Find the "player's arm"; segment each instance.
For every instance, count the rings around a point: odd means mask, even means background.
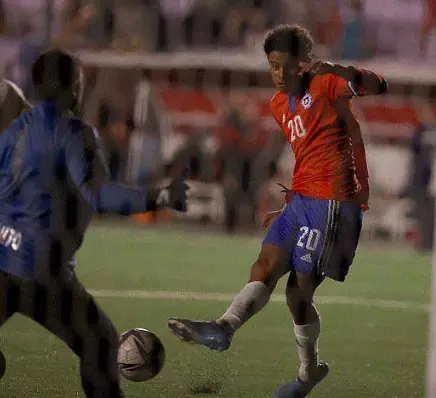
[[[352,66],[345,66],[338,64],[334,64],[327,62],[321,62],[319,61],[312,64],[308,67],[308,72],[314,75],[331,75],[331,78],[328,77],[323,80],[327,83],[329,96],[335,99],[342,97],[346,97],[350,98],[359,96],[374,95],[380,95],[387,92],[388,86],[386,79],[380,75],[374,72]]]
[[[73,121],[72,131],[66,134],[65,153],[66,164],[69,172],[74,182],[88,202],[100,213],[114,213],[127,215],[165,207],[171,207],[180,211],[185,211],[187,186],[182,179],[174,179],[170,185],[163,189],[147,189],[121,184],[110,180],[108,170],[97,132],[91,127],[78,122],[78,126],[74,125],[77,121]]]
[[[354,91],[354,96],[371,95],[380,95],[387,92],[387,82],[385,78],[371,71],[350,66],[346,67],[338,64],[332,64],[331,73],[349,82],[349,89]]]
[[[358,127],[349,129],[350,133],[353,153],[354,158],[356,167],[356,176],[361,186],[360,193],[361,200],[364,206],[364,210],[366,210],[368,204],[370,187],[369,186],[369,176],[367,164],[365,147],[361,131]]]
[[[360,185],[361,185],[360,194],[364,209],[367,209],[367,205],[369,197],[369,176],[367,164],[365,146],[361,130],[350,108],[350,100],[347,98],[340,98],[335,102],[334,107],[341,119],[346,123],[348,131],[350,135],[354,160],[356,168],[355,173]]]

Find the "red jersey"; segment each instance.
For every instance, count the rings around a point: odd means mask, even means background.
[[[355,87],[352,83],[336,75],[330,73],[323,75],[318,75],[314,77],[304,95],[296,97],[291,95],[279,92],[272,97],[270,107],[273,115],[290,144],[295,155],[295,163],[291,191],[314,198],[359,202],[365,207],[369,196],[368,175],[364,146],[359,125],[351,110],[351,97],[366,94],[363,90]]]

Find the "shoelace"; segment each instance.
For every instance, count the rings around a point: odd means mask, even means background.
[[[281,193],[282,193],[286,194],[290,192],[291,190],[289,189],[281,183],[280,182],[276,182],[282,189],[281,188]]]

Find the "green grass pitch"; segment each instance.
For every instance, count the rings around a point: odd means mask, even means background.
[[[295,376],[297,364],[291,318],[283,301],[284,284],[278,286],[273,301],[238,333],[230,350],[224,353],[213,353],[204,348],[181,343],[172,336],[166,326],[167,317],[174,316],[210,319],[220,315],[225,309],[232,294],[237,292],[246,282],[249,268],[259,249],[261,237],[230,237],[207,233],[166,229],[145,229],[99,225],[91,229],[79,254],[78,273],[86,286],[96,294],[99,302],[110,315],[120,331],[136,327],[145,327],[157,333],[166,345],[167,361],[162,373],[148,384],[123,382],[127,396],[132,398],[191,397],[197,396],[235,398],[270,398],[277,387]],[[312,397],[357,398],[423,397],[427,339],[430,269],[430,259],[409,250],[366,246],[360,248],[347,283],[342,284],[326,281],[318,291],[318,306],[322,315],[321,355],[329,361],[331,368],[330,376],[313,392]],[[77,360],[62,343],[35,323],[16,314],[0,331],[0,348],[6,356],[7,371],[0,383],[0,396],[7,398],[70,398],[83,396],[79,385]],[[209,387],[212,392],[205,395],[203,387]]]

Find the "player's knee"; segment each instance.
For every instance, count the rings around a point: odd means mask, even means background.
[[[293,297],[287,300],[288,306],[292,314],[293,318],[295,324],[302,325],[313,323],[318,317],[317,312],[314,306],[312,301],[305,298],[299,297]]]
[[[287,272],[286,265],[287,253],[281,248],[271,245],[265,245],[262,249],[257,260],[256,260],[251,269],[250,282],[260,281],[269,287],[274,287],[281,276]]]
[[[108,347],[108,351],[113,355],[116,355],[117,353],[119,341],[119,335],[117,330],[110,320],[103,328],[103,334],[104,338],[107,342]]]
[[[110,346],[117,345],[119,340],[119,336],[115,326],[111,320],[101,309],[95,301],[93,297],[90,296],[87,308],[87,321],[88,327],[90,331],[94,331],[94,334],[103,338],[109,342]]]
[[[91,359],[89,355],[84,358],[85,362],[95,363],[97,360],[99,369],[102,374],[114,376],[118,373],[117,357],[119,341],[119,335],[117,330],[112,322],[104,313],[99,313],[99,322],[89,329],[88,337],[88,341],[85,342],[85,346],[95,345],[94,354]]]
[[[271,269],[273,267],[271,263],[266,259],[264,259],[258,258],[252,266],[250,276],[250,282],[254,282],[258,281],[265,282],[267,279]]]
[[[286,288],[286,298],[287,304],[296,324],[307,324],[313,322],[317,315],[313,302],[314,287],[310,284],[308,285],[300,284],[296,281],[295,276],[291,276]]]
[[[312,304],[312,302],[299,297],[294,297],[289,300],[288,301],[288,305],[291,312],[296,323],[307,323],[302,320],[307,319],[307,315],[310,311]]]
[[[308,274],[296,273],[292,272],[289,277],[286,288],[287,295],[297,295],[307,299],[311,301],[315,292],[317,288],[321,282],[320,278],[315,274]]]

